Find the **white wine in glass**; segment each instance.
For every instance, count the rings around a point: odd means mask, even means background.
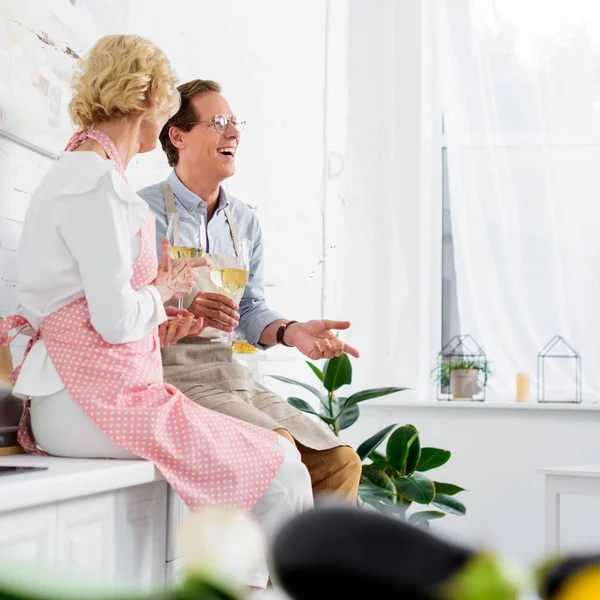
[[[201,258],[204,252],[202,248],[191,246],[171,246],[171,254],[172,258],[177,259],[182,259]]]
[[[206,225],[203,216],[199,214],[195,215],[184,213],[175,213],[170,217],[166,236],[171,246],[171,255],[173,259],[186,259],[199,258],[203,256],[206,245]],[[178,310],[183,308],[184,297],[178,298]]]
[[[213,267],[210,272],[211,280],[221,293],[232,296],[234,296],[245,287],[248,280],[248,271],[244,269],[234,268],[218,268]]]
[[[211,255],[210,279],[219,292],[228,296],[234,297],[243,291],[248,281],[249,275],[249,244],[247,239],[241,239],[235,256],[219,255]],[[232,333],[228,333],[225,338],[218,338],[211,340],[216,342],[224,340],[230,344],[234,343]]]

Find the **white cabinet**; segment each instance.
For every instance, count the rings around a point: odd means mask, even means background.
[[[115,552],[117,569],[117,579],[120,583],[133,584],[142,589],[149,590],[164,580],[166,555],[167,517],[167,482],[162,481],[122,490],[116,495],[116,519],[115,526],[117,545]]]
[[[0,553],[24,561],[52,566],[68,575],[89,576],[109,585],[132,585],[141,590],[155,588],[165,580],[167,531],[167,482],[162,480],[145,484],[88,496],[0,514]]]
[[[115,562],[115,550],[117,546],[115,527],[115,498],[113,492],[59,503],[58,507],[58,532],[57,567],[66,573],[101,576],[106,585],[116,582]]]
[[[172,561],[180,558],[181,553],[177,543],[177,535],[185,518],[189,512],[188,508],[174,490],[173,488],[169,487],[168,498],[167,542],[167,546],[166,550],[167,554],[166,561]]]
[[[57,528],[57,507],[54,503],[45,506],[0,514],[0,552],[14,559],[54,565],[56,560]]]
[[[165,580],[167,585],[172,586],[177,584],[183,579],[185,566],[183,559],[178,559],[166,563],[166,567]]]

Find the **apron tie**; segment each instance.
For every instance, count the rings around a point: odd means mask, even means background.
[[[28,329],[34,330],[26,346],[23,359],[24,362],[31,349],[42,336],[41,330],[35,330],[28,320],[24,317],[20,315],[14,315],[0,321],[0,346],[9,346],[15,339],[19,335]],[[22,413],[17,432],[17,440],[26,452],[41,455],[48,455],[38,449],[33,440],[30,421],[30,399],[24,399]],[[22,367],[22,363],[14,369],[9,376],[10,383],[14,386]],[[17,332],[13,335],[9,337],[8,332],[18,328]]]

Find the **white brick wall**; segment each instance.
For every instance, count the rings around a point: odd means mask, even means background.
[[[13,314],[18,304],[16,289],[17,280],[16,265],[16,252],[29,200],[33,191],[51,164],[52,159],[36,152],[14,141],[0,136],[0,316],[6,317]],[[21,336],[10,346],[14,365],[20,364],[27,338]]]

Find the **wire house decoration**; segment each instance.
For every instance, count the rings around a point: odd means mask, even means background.
[[[488,372],[488,363],[486,355],[482,348],[469,334],[454,336],[441,350],[438,355],[436,364],[433,369],[437,382],[437,399],[441,401],[460,400],[466,400],[485,401]]]
[[[575,349],[559,335],[555,335],[541,351],[538,355],[538,387],[537,398],[539,403],[582,403],[581,376],[581,357]]]

